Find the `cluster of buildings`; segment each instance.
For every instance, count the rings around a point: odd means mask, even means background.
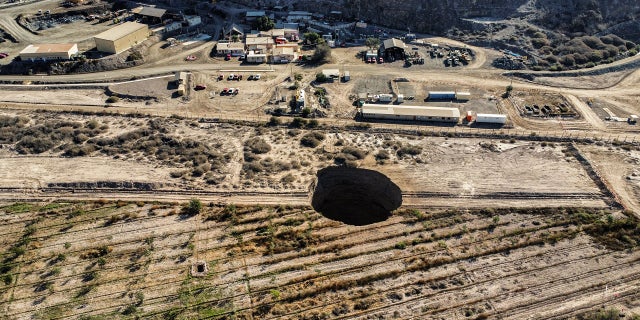
[[[438,122],[455,124],[459,122],[461,118],[460,108],[454,107],[426,106],[415,106],[402,104],[404,101],[402,94],[398,94],[395,104],[389,104],[393,99],[394,95],[390,94],[382,94],[374,95],[360,94],[359,113],[362,119],[369,120],[414,121],[421,122]],[[501,126],[507,123],[507,116],[503,114],[489,114],[477,113],[473,111],[468,111],[464,119],[468,123],[497,125]],[[461,102],[470,100],[471,96],[470,92],[456,91],[429,91],[425,101],[457,101]],[[373,101],[379,103],[365,103],[365,101],[369,102]]]
[[[135,22],[125,22],[99,34],[94,37],[97,50],[102,52],[115,54],[120,53],[128,49],[137,44],[141,43],[149,37],[149,29],[147,25]],[[23,61],[39,61],[62,60],[68,60],[79,54],[77,43],[68,43],[66,44],[30,44],[18,54]]]
[[[275,63],[288,63],[297,60],[299,56],[300,50],[297,42],[300,36],[298,29],[274,29],[244,35],[238,27],[232,27],[227,35],[227,37],[238,41],[228,40],[223,40],[218,43],[215,50],[217,54],[223,56],[244,57],[247,63],[264,63],[268,62]]]
[[[190,27],[196,26],[202,23],[201,16],[180,16],[180,21],[175,21],[176,17],[168,14],[166,10],[158,8],[145,6],[141,6],[131,10],[131,12],[136,19],[145,23],[140,23],[131,21],[118,24],[112,28],[97,35],[94,38],[97,50],[101,52],[116,54],[123,52],[136,45],[141,43],[148,38],[150,34],[163,33],[174,31],[179,29],[185,26]],[[35,61],[68,60],[79,54],[77,43],[66,43],[64,44],[31,44],[24,49],[19,53],[19,57],[24,61]],[[151,31],[149,25],[157,25]]]

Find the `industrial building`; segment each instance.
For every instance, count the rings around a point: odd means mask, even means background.
[[[383,47],[385,59],[390,60],[397,60],[404,59],[405,54],[406,44],[402,40],[394,38],[384,40]]]
[[[143,6],[141,9],[133,11],[137,17],[150,24],[155,24],[163,22],[163,18],[167,10],[147,6]]]
[[[415,121],[438,122],[444,122],[457,123],[460,118],[460,111],[456,108],[420,106],[406,106],[390,105],[364,104],[361,109],[361,115],[363,119],[373,119],[396,120]]]
[[[28,60],[34,61],[37,60],[68,60],[78,53],[78,48],[76,43],[69,44],[33,44],[29,45],[21,51],[20,50],[19,56],[23,61]]]
[[[148,38],[149,34],[149,30],[147,25],[135,22],[126,22],[97,35],[94,37],[96,45],[98,51],[116,54],[127,50],[133,46],[142,42]]]

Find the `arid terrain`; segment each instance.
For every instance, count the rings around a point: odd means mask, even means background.
[[[495,67],[495,60],[506,54],[495,47],[422,34],[405,49],[426,59],[423,63],[365,63],[360,54],[368,48],[361,42],[333,48],[324,63],[254,64],[214,54],[223,19],[215,12],[208,26],[212,40],[170,42],[154,35],[135,47],[144,58],[129,68],[116,68],[101,59],[104,69],[66,74],[0,74],[0,319],[614,319],[640,319],[640,127],[629,120],[640,113],[640,56],[629,54],[579,71],[506,71]],[[73,21],[33,33],[18,24],[18,14],[36,15],[37,10],[65,11],[51,0],[0,6],[0,29],[16,39],[1,46],[10,56],[0,63],[7,66],[27,43],[72,40],[90,48],[92,35],[110,28],[112,22]],[[462,117],[457,123],[409,121],[365,121],[358,112],[359,98],[393,94],[390,105],[458,108]],[[522,27],[549,16],[529,16],[536,3],[550,7],[544,0],[516,4],[523,17],[501,21],[489,31],[501,37],[532,33]],[[462,48],[474,57],[464,65],[446,66],[442,57],[428,55],[432,49],[453,51]],[[506,115],[504,125],[470,123],[465,116],[484,113]],[[439,101],[427,98],[430,91],[470,92],[469,99]],[[327,68],[350,73],[350,80],[318,81]],[[237,0],[224,23],[234,23],[244,9]],[[178,93],[175,72],[187,72],[184,95]],[[295,100],[304,91],[306,108],[295,112]],[[313,47],[300,45],[301,56],[314,55]],[[489,25],[490,20],[471,17],[468,23]],[[230,74],[242,75],[242,80],[229,80]],[[238,94],[224,94],[231,87]]]

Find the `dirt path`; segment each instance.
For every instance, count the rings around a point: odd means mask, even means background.
[[[567,99],[586,120],[590,124],[595,128],[599,130],[606,130],[606,126],[590,107],[585,104],[582,100],[573,95],[567,94],[562,95]]]

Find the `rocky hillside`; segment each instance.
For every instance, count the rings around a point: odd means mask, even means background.
[[[347,21],[359,19],[401,30],[410,30],[415,32],[443,34],[454,28],[465,30],[472,28],[466,18],[492,18],[492,20],[519,19],[545,30],[566,34],[587,35],[614,33],[626,39],[636,41],[640,40],[636,20],[640,20],[640,0],[566,0],[562,1],[552,0],[407,0],[401,1],[373,0],[262,0],[257,2],[253,0],[233,0],[253,8],[258,4],[267,7],[275,5],[286,5],[292,10],[307,10],[313,12],[328,12],[334,10],[342,11]]]

